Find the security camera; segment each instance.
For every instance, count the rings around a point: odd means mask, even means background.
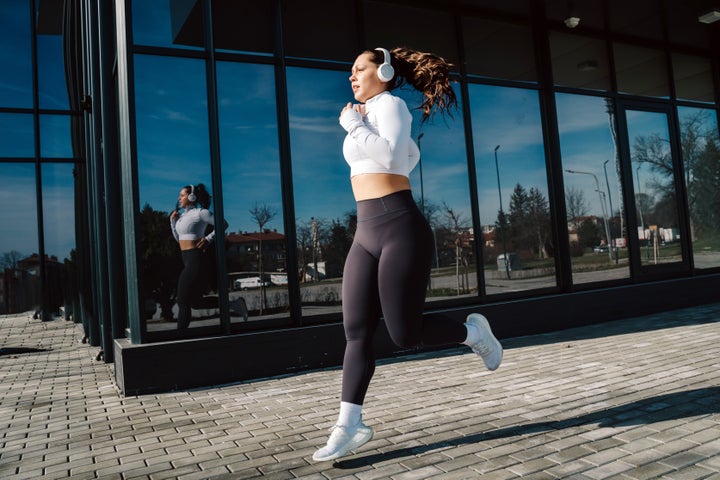
[[[564,20],[565,25],[569,28],[574,28],[578,26],[580,22],[580,17],[576,17],[572,16],[574,17],[569,17]]]

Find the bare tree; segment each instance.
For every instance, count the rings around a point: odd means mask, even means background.
[[[268,225],[277,214],[276,211],[269,207],[265,203],[259,204],[256,202],[254,207],[249,210],[252,219],[258,226],[258,267],[260,280],[261,296],[260,315],[262,315],[264,310],[267,308],[267,298],[264,277],[263,247],[262,242],[262,237],[266,225]]]
[[[16,268],[18,263],[24,255],[19,252],[20,251],[12,250],[9,252],[3,253],[0,257],[0,270],[5,269],[12,269]]]
[[[572,222],[577,229],[578,227],[577,222],[579,218],[586,215],[588,211],[583,190],[571,186],[566,192],[566,210],[568,222]]]
[[[468,270],[468,261],[463,246],[463,232],[466,228],[465,223],[461,213],[455,211],[443,202],[444,213],[450,224],[450,230],[454,233],[455,255],[456,277],[456,287],[457,295],[466,292],[469,287]],[[462,265],[462,273],[460,271]]]

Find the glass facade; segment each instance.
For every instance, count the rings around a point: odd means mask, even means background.
[[[7,66],[0,75],[0,169],[5,185],[0,194],[15,208],[0,215],[13,232],[0,241],[3,275],[1,313],[37,309],[49,315],[75,305],[103,321],[104,294],[83,283],[114,273],[108,258],[127,260],[119,275],[126,290],[118,294],[130,321],[112,332],[141,343],[340,322],[343,264],[354,234],[356,214],[337,116],[352,96],[348,73],[355,57],[366,45],[405,45],[439,54],[450,60],[459,107],[452,116],[422,123],[414,109],[412,134],[422,158],[410,177],[414,197],[432,227],[436,249],[427,294],[427,309],[468,306],[642,282],[663,271],[671,277],[720,273],[719,164],[717,59],[711,55],[711,34],[680,35],[695,26],[684,9],[669,9],[681,18],[662,18],[658,0],[577,2],[581,22],[576,30],[564,26],[565,9],[557,1],[459,2],[457,9],[426,1],[421,8],[394,1],[235,2],[228,0],[174,2],[115,0],[121,8],[102,11],[120,33],[120,43],[80,44],[71,59],[70,32],[63,38],[62,18],[43,1],[10,0],[0,16],[0,61]],[[177,332],[177,280],[183,264],[168,221],[182,188],[202,184],[211,192],[217,242],[203,254],[204,269],[189,331]],[[82,0],[67,3],[65,13],[84,29],[81,14],[93,16],[97,7]],[[396,91],[412,108],[420,104],[417,92],[406,88]],[[107,55],[117,64],[101,79],[96,72]],[[117,240],[118,251],[108,252],[106,235]],[[110,203],[114,191],[123,203],[115,212]]]

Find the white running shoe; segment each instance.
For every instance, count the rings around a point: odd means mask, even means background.
[[[331,428],[332,432],[325,446],[316,451],[313,455],[313,460],[318,461],[323,461],[334,460],[341,457],[365,444],[373,438],[373,429],[361,423],[356,426],[352,427],[337,425]]]
[[[492,371],[496,370],[501,364],[503,356],[503,350],[501,344],[495,337],[492,332],[488,320],[482,315],[477,313],[473,313],[467,316],[466,324],[476,327],[480,335],[479,341],[469,346],[473,351],[482,358],[487,368]]]

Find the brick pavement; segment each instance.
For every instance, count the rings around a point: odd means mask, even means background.
[[[489,374],[465,347],[380,362],[366,401],[365,422],[375,428],[375,438],[356,454],[336,463],[313,463],[309,456],[324,442],[339,405],[340,369],[331,369],[196,390],[124,398],[114,386],[112,366],[94,360],[98,349],[81,344],[77,325],[61,320],[41,323],[26,315],[0,317],[0,348],[44,349],[0,356],[0,478],[198,479],[203,478],[238,479],[265,477],[271,479],[556,479],[720,479],[720,303],[541,335],[502,340],[507,352],[500,370]]]

